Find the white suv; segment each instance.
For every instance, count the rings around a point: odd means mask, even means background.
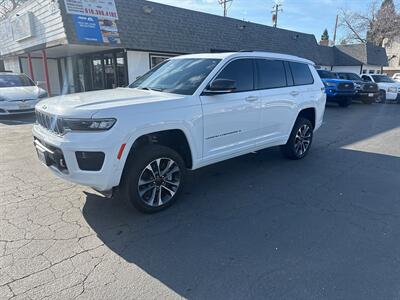
[[[321,126],[325,108],[326,97],[323,85],[311,61],[292,56],[261,52],[229,53],[186,55],[169,59],[154,68],[126,88],[89,92],[51,98],[40,103],[36,108],[37,123],[33,128],[34,141],[39,158],[56,174],[67,180],[89,186],[107,195],[118,186],[121,197],[129,204],[144,212],[155,212],[167,207],[173,203],[182,189],[187,168],[193,170],[217,162],[272,146],[282,145],[283,154],[292,159],[301,159],[309,152],[313,137],[313,132]]]
[[[379,95],[378,102],[386,102],[386,100],[393,101],[399,101],[400,103],[400,83],[397,82],[391,78],[386,75],[382,74],[374,74],[372,75],[362,75],[362,79],[367,82],[373,82],[377,84],[379,89]]]

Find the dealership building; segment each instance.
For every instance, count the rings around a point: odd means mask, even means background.
[[[261,50],[296,55],[314,61],[318,67],[336,71],[349,71],[357,73],[380,73],[387,64],[387,56],[383,48],[367,44],[329,47],[318,44],[314,35],[281,29],[239,20],[179,8],[143,0],[29,0],[0,23],[0,58],[4,63],[4,70],[25,73],[38,82],[52,95],[113,88],[120,86],[125,86],[157,64],[170,57],[188,53],[238,51],[243,50]]]

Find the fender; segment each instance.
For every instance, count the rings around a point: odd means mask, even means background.
[[[121,180],[122,173],[131,149],[136,140],[142,136],[156,132],[170,130],[181,130],[184,134],[188,142],[192,157],[193,163],[192,169],[195,169],[202,155],[202,145],[198,145],[198,141],[194,138],[192,133],[189,129],[190,125],[186,124],[182,122],[161,122],[139,127],[134,129],[125,137],[126,145],[118,165],[119,176]]]

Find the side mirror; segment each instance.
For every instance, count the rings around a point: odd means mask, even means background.
[[[204,92],[207,94],[211,94],[228,93],[234,91],[236,88],[236,84],[234,80],[224,79],[217,79],[210,83],[210,84],[205,90]]]

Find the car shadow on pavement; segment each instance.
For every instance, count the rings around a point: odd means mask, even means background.
[[[6,115],[0,116],[0,124],[9,125],[16,125],[33,124],[36,120],[35,114],[34,113],[30,113],[28,114],[10,115]]]
[[[136,265],[183,297],[187,298],[238,299],[248,298],[293,299],[306,299],[331,295],[335,298],[345,298],[351,295],[363,295],[363,300],[380,291],[385,291],[385,298],[391,298],[393,290],[387,287],[396,287],[399,274],[400,262],[392,260],[400,250],[400,195],[397,188],[400,181],[400,158],[392,156],[372,154],[348,150],[336,150],[337,165],[310,157],[300,162],[289,162],[282,160],[275,150],[267,150],[205,168],[191,175],[185,193],[177,203],[167,211],[154,215],[144,215],[130,210],[118,199],[106,199],[89,193],[82,214],[106,246],[127,261]],[[384,234],[391,234],[392,238],[387,238]],[[393,274],[389,279],[385,274]],[[376,294],[376,299],[383,294]]]
[[[138,266],[184,298],[239,299],[247,298],[294,299],[327,298],[391,299],[397,295],[400,261],[394,259],[400,252],[400,195],[398,187],[400,180],[400,153],[389,155],[345,148],[356,143],[400,127],[400,120],[397,124],[380,122],[367,130],[341,136],[341,128],[334,125],[346,116],[351,118],[352,110],[335,110],[328,126],[322,129],[323,137],[317,138],[309,156],[300,161],[290,161],[283,159],[275,147],[219,163],[191,173],[184,193],[176,204],[166,211],[153,215],[146,215],[130,210],[117,198],[107,199],[88,192],[83,211],[84,218],[107,247],[127,261]],[[334,140],[330,135],[336,133]]]

